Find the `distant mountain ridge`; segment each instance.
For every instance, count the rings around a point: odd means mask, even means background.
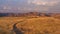
[[[0,17],[20,17],[31,16],[46,16],[50,17],[51,16],[60,15],[59,13],[46,13],[34,12],[31,12],[27,13],[0,13]]]

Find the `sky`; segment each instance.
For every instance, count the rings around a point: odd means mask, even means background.
[[[51,12],[56,13],[60,13],[60,0],[0,0],[0,13],[17,13],[21,12],[19,13],[23,12],[21,13],[30,12],[45,12],[50,13]]]

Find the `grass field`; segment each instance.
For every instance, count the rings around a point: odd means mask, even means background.
[[[26,17],[0,17],[0,34],[15,34],[17,33],[13,31],[13,26],[15,23],[19,23],[15,26],[20,30],[25,34],[60,34],[60,19],[55,18],[51,17],[38,17],[34,18]],[[22,29],[21,30],[21,28],[22,28]]]

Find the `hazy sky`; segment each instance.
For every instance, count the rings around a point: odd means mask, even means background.
[[[18,12],[16,13],[21,12],[28,12],[32,11],[43,12],[58,12],[59,14],[60,10],[60,0],[0,0],[0,13],[3,13],[10,12],[8,13],[13,12],[15,13]]]

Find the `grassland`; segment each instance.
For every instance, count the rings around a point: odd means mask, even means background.
[[[21,31],[25,34],[60,34],[60,19],[59,19],[52,17],[32,17],[34,18],[26,17],[0,17],[0,34],[16,34],[13,30],[13,26],[15,23],[19,23],[15,26],[20,30],[22,27],[22,30]]]

